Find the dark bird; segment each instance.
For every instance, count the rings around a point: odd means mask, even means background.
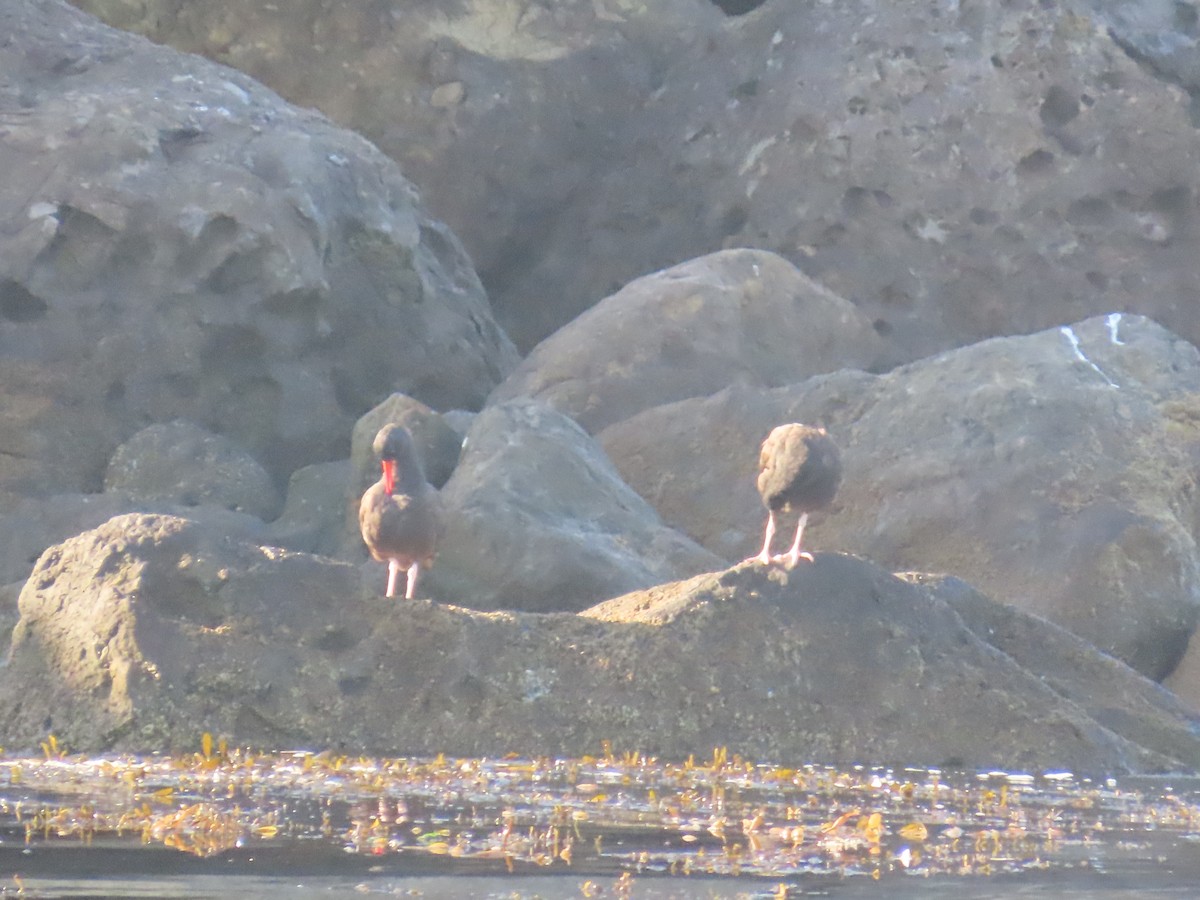
[[[360,504],[359,520],[362,536],[373,558],[390,565],[386,596],[394,597],[398,572],[407,570],[406,599],[412,599],[421,567],[430,565],[443,529],[443,514],[439,493],[426,480],[418,453],[408,430],[400,425],[387,424],[377,433],[373,445],[374,452],[381,458],[382,477],[365,492]]]
[[[801,542],[809,513],[827,507],[835,496],[841,480],[841,460],[837,446],[823,429],[794,423],[775,427],[764,441],[760,453],[757,488],[769,512],[762,552],[750,560],[766,565],[773,561],[785,563],[790,568],[802,558],[812,561],[812,554],[801,551]],[[795,538],[791,547],[785,555],[772,557],[770,550],[776,529],[777,513],[799,514]]]

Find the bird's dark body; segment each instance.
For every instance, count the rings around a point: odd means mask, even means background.
[[[442,506],[439,494],[426,480],[419,457],[408,430],[398,425],[387,425],[375,436],[374,449],[383,462],[386,471],[389,463],[394,464],[394,481],[389,494],[386,475],[368,489],[360,502],[359,519],[362,536],[373,558],[383,562],[395,563],[404,570],[416,563],[426,567],[433,557],[444,527]]]
[[[373,558],[386,563],[394,558],[405,569],[414,562],[426,562],[434,556],[441,527],[441,512],[439,498],[422,491],[415,494],[388,494],[382,482],[376,482],[365,494],[360,504],[359,519],[362,536]]]
[[[820,510],[832,502],[840,485],[842,470],[839,450],[824,430],[799,424],[787,424],[775,428],[764,441],[760,453],[760,473],[757,480],[758,491],[769,511],[793,514],[801,514]]]

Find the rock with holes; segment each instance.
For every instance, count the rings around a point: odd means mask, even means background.
[[[78,748],[181,746],[205,729],[279,747],[319,732],[330,747],[337,742],[332,732],[313,723],[339,719],[339,683],[351,666],[347,652],[370,634],[369,607],[354,567],[323,558],[266,547],[227,536],[222,528],[174,516],[128,514],[48,549],[21,592],[10,660],[0,686],[8,735],[27,742],[49,731]]]
[[[1150,315],[1193,342],[1200,342],[1194,251],[1199,187],[1192,98],[1199,83],[1196,4],[1171,0],[971,3],[722,0],[644,4],[567,0],[506,16],[506,3],[412,4],[401,12],[386,4],[305,4],[285,18],[263,4],[181,3],[176,0],[76,0],[120,25],[245,68],[293,99],[366,133],[403,163],[466,243],[503,321],[524,351],[633,278],[723,247],[753,246],[778,252],[857,307],[886,335],[890,354],[904,362],[990,336],[1023,333],[1118,308]],[[317,57],[289,52],[320,31],[324,52]]]
[[[356,568],[324,558],[275,550],[178,517],[131,514],[47,550],[21,593],[9,664],[0,669],[0,739],[6,748],[31,748],[51,733],[73,752],[194,750],[201,730],[243,746],[311,746],[349,753],[487,755],[583,755],[604,744],[678,760],[720,747],[754,760],[847,763],[882,760],[955,767],[1068,768],[1076,772],[1175,771],[1200,765],[1195,723],[1169,696],[1121,664],[1061,635],[1039,643],[1036,630],[1021,637],[1022,646],[1070,648],[1070,653],[1007,655],[1008,634],[985,636],[1004,619],[984,597],[892,576],[862,559],[826,553],[794,572],[747,565],[625,595],[580,613],[483,612],[421,600],[397,602],[363,586]],[[1103,675],[1102,685],[1071,677],[1065,668]]]
[[[694,396],[706,396],[736,381],[775,387],[843,367],[868,368],[879,362],[882,346],[870,323],[850,302],[827,291],[778,255],[764,251],[740,249],[714,253],[635,280],[540,343],[493,393],[489,402],[530,396],[569,416],[593,433],[649,407]]]
[[[615,178],[603,189],[631,196],[653,189],[652,204],[638,196],[637,205],[674,224],[697,200],[679,196],[670,180],[648,185],[645,177],[660,170],[622,137],[630,116],[662,83],[674,60],[696,55],[715,62],[722,51],[708,45],[719,33],[724,17],[708,0],[662,0],[646,5],[593,0],[557,0],[551,5],[524,5],[519,12],[502,2],[377,4],[292,4],[286,17],[260,4],[179,4],[170,0],[76,0],[76,5],[151,39],[236,66],[301,105],[316,108],[368,137],[401,163],[432,207],[466,243],[509,333],[525,351],[601,296],[633,277],[714,248],[710,245],[651,263],[631,234],[646,227],[641,208],[631,219],[613,211],[610,220],[586,225],[604,238],[589,253],[606,260],[607,278],[601,290],[582,250],[587,241],[576,198]],[[576,251],[544,258],[543,248],[561,243],[564,224]],[[295,54],[294,47],[310,45],[319,32],[323,53]],[[528,277],[540,265],[554,271],[534,288]],[[587,272],[584,290],[575,284],[578,272]],[[614,256],[629,257],[621,267],[610,266]]]
[[[1,157],[5,163],[0,179],[0,495],[98,489],[108,457],[117,443],[147,423],[185,417],[233,440],[255,456],[280,483],[298,466],[346,455],[350,430],[360,414],[399,388],[435,407],[477,407],[516,362],[515,349],[495,323],[469,259],[450,230],[430,216],[396,165],[365,140],[312,112],[296,109],[243,74],[115,30],[57,0],[15,0],[0,11],[0,32],[22,37],[0,45]]]
[[[1110,316],[1030,335],[991,340],[923,360],[881,376],[844,371],[769,392],[743,388],[652,409],[604,430],[598,437],[624,478],[672,525],[729,559],[746,558],[759,548],[765,514],[754,488],[759,444],[774,424],[791,420],[825,425],[842,449],[843,479],[834,504],[811,522],[805,543],[813,549],[859,552],[894,570],[942,571],[964,578],[998,600],[1050,619],[1158,681],[1178,665],[1200,615],[1200,555],[1197,550],[1195,460],[1200,458],[1200,351],[1142,316]]]

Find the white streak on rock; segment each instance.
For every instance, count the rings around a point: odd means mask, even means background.
[[[1124,345],[1125,342],[1119,339],[1118,334],[1118,330],[1122,315],[1121,313],[1112,313],[1107,316],[1106,320],[1108,327],[1112,343],[1116,345]]]
[[[763,152],[764,152],[777,142],[777,136],[772,135],[757,142],[749,151],[738,171],[739,176],[747,173],[756,163]]]
[[[1120,387],[1105,372],[1085,355],[1082,350],[1079,339],[1070,326],[1063,326],[1059,329],[1066,337],[1070,343],[1076,357],[1090,367],[1103,378],[1108,385],[1114,388]]]

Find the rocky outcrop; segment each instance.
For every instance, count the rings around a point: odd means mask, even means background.
[[[826,554],[792,572],[749,565],[613,599],[580,615],[479,612],[421,601],[399,603],[372,594],[350,565],[245,543],[177,517],[124,516],[48,550],[22,592],[10,663],[0,671],[0,738],[7,747],[30,747],[50,732],[74,751],[192,748],[201,729],[250,746],[308,745],[391,754],[583,754],[604,743],[676,759],[716,745],[751,759],[798,759],[844,762],[884,759],[967,767],[1068,768],[1080,772],[1156,770],[1200,764],[1200,742],[1186,737],[1191,720],[1159,703],[1163,729],[1143,743],[1113,710],[1107,728],[1088,715],[1087,691],[1071,698],[977,636],[935,591],[896,578],[859,559]],[[1114,663],[1097,698],[1145,698],[1144,679]]]
[[[1194,477],[1200,385],[1196,349],[1135,315],[981,343],[878,376],[837,366],[876,368],[990,335],[1057,324],[1110,308],[1156,312],[1183,336],[1200,339],[1191,243],[1199,185],[1187,98],[1126,56],[1155,57],[1125,9],[1106,4],[1116,39],[1073,10],[1023,0],[985,11],[900,4],[768,4],[738,19],[680,0],[641,10],[573,0],[514,18],[492,2],[408,9],[401,29],[382,6],[301,4],[287,16],[258,4],[95,3],[161,40],[188,33],[196,48],[254,71],[385,143],[463,234],[523,348],[557,329],[478,417],[435,409],[477,408],[518,362],[455,235],[428,215],[397,168],[369,143],[292,107],[239,73],[106,29],[57,0],[12,0],[1,13],[0,120],[0,533],[17,535],[0,557],[0,605],[40,558],[22,597],[11,663],[0,675],[0,722],[29,742],[51,723],[80,746],[164,747],[197,723],[273,746],[301,739],[366,748],[448,749],[591,750],[604,738],[667,753],[731,734],[751,754],[1113,767],[1194,765],[1188,721],[1154,688],[1083,641],[1186,688],[1200,598]],[[440,605],[383,603],[373,565],[338,564],[293,551],[362,553],[344,524],[371,469],[360,428],[409,410],[445,483],[453,530],[427,586]],[[674,582],[756,550],[765,514],[752,488],[758,441],[785,419],[826,424],[844,449],[842,496],[809,533],[813,549],[851,549],[893,568],[952,571],[1010,606],[1000,607],[946,580],[907,586],[865,564],[826,557],[791,575],[746,568]],[[248,452],[234,481],[292,480],[284,512],[271,526],[222,506],[273,516],[279,497],[217,479],[148,474],[180,441],[112,453],[141,428],[180,417]],[[651,593],[582,615],[469,612],[456,604],[570,611],[639,587]],[[869,730],[841,714],[825,669],[873,703]],[[644,660],[660,659],[683,688],[648,689]],[[657,513],[629,491],[594,441],[561,412],[582,421]],[[1003,711],[1015,739],[981,718],[971,702]],[[324,51],[298,68],[287,47],[314,44]],[[372,703],[401,696],[394,727]],[[927,718],[919,737],[901,699]]]
[[[561,610],[575,611],[631,590],[722,567],[720,560],[662,522],[652,508],[624,484],[598,445],[572,420],[535,401],[517,400],[486,407],[469,429],[459,465],[442,491],[446,525],[435,566],[425,583],[434,598],[479,609]]]
[[[1043,683],[1060,696],[1082,708],[1089,717],[1110,730],[1133,738],[1139,743],[1172,758],[1188,758],[1193,753],[1200,726],[1196,710],[1160,684],[1143,677],[1130,677],[1129,667],[1075,635],[1049,621],[988,598],[959,578],[904,573],[900,577],[928,589],[932,596],[947,603],[979,639],[1001,651],[1025,670],[1036,673]]]
[[[516,361],[515,350],[496,324],[469,259],[450,229],[431,218],[395,164],[366,141],[313,113],[296,109],[240,73],[114,30],[56,0],[17,0],[0,11],[0,32],[21,37],[0,45],[1,154],[6,162],[0,180],[0,495],[97,490],[115,445],[148,423],[183,417],[236,441],[282,481],[300,465],[344,456],[352,423],[365,411],[398,388],[432,405],[478,407]]]
[[[233,65],[368,136],[396,158],[469,247],[505,326],[524,350],[633,278],[727,246],[750,246],[778,252],[860,309],[886,337],[892,354],[906,361],[991,336],[1036,330],[1115,309],[1150,315],[1194,342],[1200,342],[1193,247],[1200,176],[1193,162],[1197,19],[1193,5],[1162,0],[936,5],[921,2],[763,3],[747,15],[722,17],[716,4],[701,1],[642,5],[572,0],[515,14],[500,0],[414,5],[400,13],[389,7],[295,2],[286,16],[258,3],[76,0],[111,21]],[[321,55],[296,55],[288,50],[320,41]]]
[[[1125,666],[1089,648],[1070,662],[1106,671],[1107,684],[1090,686],[1080,677],[1074,693],[1046,675],[1032,655],[1020,660],[1000,651],[1001,639],[983,634],[985,617],[1006,618],[1005,607],[974,593],[966,622],[956,614],[964,590],[947,590],[943,580],[898,579],[859,558],[829,554],[791,571],[747,564],[728,571],[617,598],[582,614],[621,624],[634,622],[664,630],[662,643],[636,647],[622,660],[637,672],[686,670],[691,683],[703,689],[747,731],[789,727],[809,741],[830,742],[814,758],[930,759],[920,743],[930,741],[940,765],[973,767],[993,752],[1008,765],[1041,767],[1047,758],[1025,741],[1045,739],[1057,747],[1048,755],[1060,757],[1070,744],[1146,739],[1154,754],[1175,752],[1191,759],[1197,750],[1196,721],[1170,694]],[[1152,735],[1125,715],[1141,713],[1165,727]],[[1112,725],[1100,728],[1085,709],[1088,705],[1109,713]],[[1073,641],[1051,634],[1041,645]],[[763,638],[770,631],[790,652]]]
[[[1200,390],[1200,355],[1196,348],[1145,318],[1126,316],[1094,319],[1024,337],[995,339],[906,366],[881,377],[845,371],[770,392],[742,388],[646,411],[601,433],[600,440],[627,482],[654,505],[666,521],[729,559],[755,551],[765,515],[754,489],[758,441],[781,420],[825,424],[843,449],[844,479],[834,506],[810,529],[810,547],[858,552],[890,568],[944,571],[963,577],[992,597],[1056,622],[1158,681],[1178,665],[1200,612],[1200,559],[1195,548],[1194,461],[1200,453],[1196,408]]]
[[[706,256],[635,280],[540,343],[493,393],[488,402],[531,396],[570,416],[592,434],[643,409],[688,397],[706,396],[736,381],[774,387],[840,368],[870,368],[880,361],[881,344],[869,321],[850,303],[819,286],[778,255],[752,250],[730,250]]]

